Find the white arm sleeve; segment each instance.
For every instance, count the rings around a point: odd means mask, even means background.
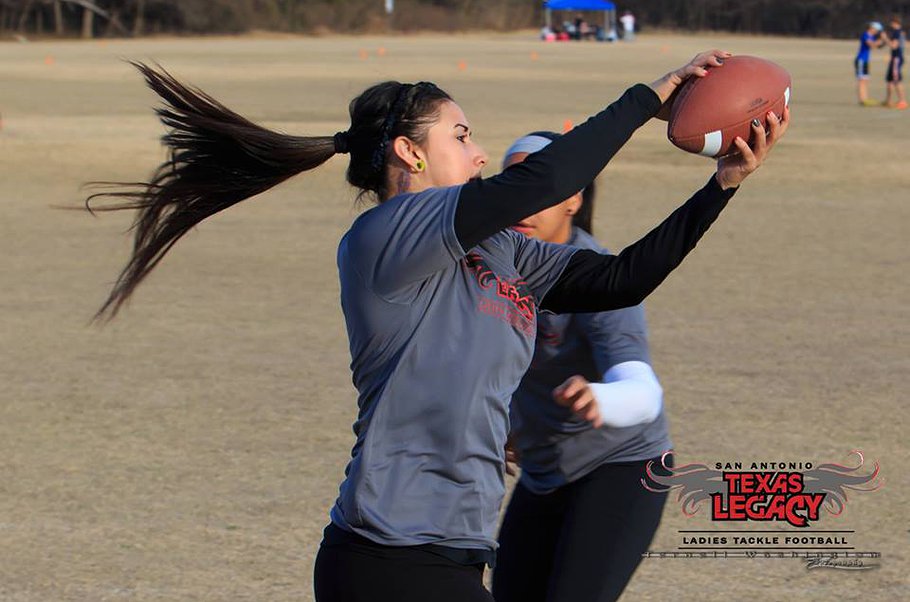
[[[658,417],[662,408],[662,389],[656,376],[652,369],[647,363],[639,361],[629,361],[614,365],[604,374],[602,383],[591,383],[590,387],[598,404],[604,424],[613,427],[625,427],[652,422]]]

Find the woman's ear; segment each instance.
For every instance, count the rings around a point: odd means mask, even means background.
[[[414,142],[405,136],[398,136],[392,141],[392,146],[394,158],[401,162],[410,171],[415,172],[419,171],[417,167],[418,160],[425,160],[422,152]]]
[[[578,213],[583,203],[582,192],[578,192],[564,202],[567,215],[573,216]]]

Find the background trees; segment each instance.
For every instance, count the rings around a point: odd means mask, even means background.
[[[160,33],[237,33],[257,29],[307,33],[323,31],[356,32],[429,29],[434,30],[492,29],[505,30],[539,26],[542,22],[542,0],[396,0],[394,16],[385,15],[384,0],[0,0],[0,30],[5,34],[97,37],[142,35]],[[864,22],[871,19],[884,20],[893,12],[910,14],[910,0],[637,0],[617,3],[618,9],[632,8],[644,29],[652,27],[693,31],[704,30],[828,37],[852,37],[860,31]]]

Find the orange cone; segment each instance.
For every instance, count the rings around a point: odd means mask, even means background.
[[[460,60],[457,65],[458,69],[463,71],[467,69],[467,64],[464,60]]]
[[[574,126],[571,120],[567,119],[566,119],[563,124],[563,133],[567,132],[573,129]]]
[[[386,55],[386,48],[382,47],[379,47],[377,50],[377,55],[380,57],[382,57]]]
[[[46,55],[44,59],[44,64],[50,66],[54,65],[55,63],[55,58],[51,55]]]
[[[368,53],[365,49],[361,49],[358,51],[358,55],[361,60],[366,60],[368,57]]]

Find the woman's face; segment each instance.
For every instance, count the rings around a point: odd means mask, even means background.
[[[425,173],[421,174],[431,187],[445,187],[463,184],[471,179],[480,177],[482,168],[487,163],[488,157],[484,150],[472,140],[470,126],[461,108],[453,101],[443,101],[440,106],[439,121],[429,128],[426,141],[422,146],[426,154],[426,164]]]
[[[511,228],[527,236],[539,239],[548,242],[563,244],[567,243],[571,237],[572,217],[581,208],[582,194],[579,192],[560,203],[527,217]],[[506,167],[522,162],[530,153],[520,152],[508,156],[505,162]]]

